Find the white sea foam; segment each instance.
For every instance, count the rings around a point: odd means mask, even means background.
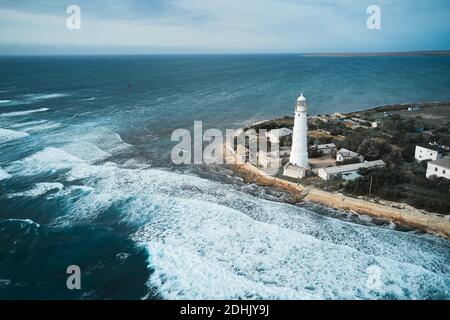
[[[238,211],[222,206],[198,200],[177,199],[169,203],[169,208],[164,208],[161,215],[149,223],[134,235],[134,239],[139,242],[145,242],[149,252],[149,264],[154,271],[149,281],[149,286],[156,286],[164,298],[171,299],[351,299],[371,299],[383,297],[406,299],[426,297],[429,292],[439,292],[441,296],[445,294],[446,278],[416,265],[405,263],[390,258],[366,254],[357,249],[344,245],[331,243],[309,235],[254,220]],[[374,265],[381,270],[382,287],[377,290],[366,287],[369,275],[366,270]]]
[[[72,193],[77,192],[88,193],[93,191],[94,189],[94,188],[86,186],[80,185],[74,185],[66,188],[65,188],[63,192],[66,195],[68,195]],[[60,196],[62,193],[59,193]]]
[[[11,178],[11,175],[9,174],[5,171],[1,169],[1,166],[0,168],[0,181],[3,180],[5,180]]]
[[[56,93],[54,94],[29,94],[24,96],[23,95],[24,99],[14,100],[4,99],[6,100],[0,100],[0,106],[10,106],[27,105],[41,100],[45,100],[59,98],[69,96],[66,94]]]
[[[72,169],[76,172],[82,172],[86,168],[91,169],[90,164],[105,160],[111,156],[111,154],[100,149],[94,144],[84,141],[70,143],[60,148],[48,147],[32,155],[17,161],[8,166],[9,171],[25,176],[34,175],[47,172],[52,173],[63,170]],[[99,171],[110,166],[115,166],[115,163],[105,163],[105,166],[99,166]],[[72,176],[73,180],[77,179]]]
[[[67,216],[58,218],[64,223],[86,219],[93,219],[112,206],[120,208],[123,221],[142,226],[132,237],[137,243],[146,247],[149,253],[149,267],[153,270],[148,285],[157,288],[162,297],[175,299],[282,298],[358,299],[363,298],[447,298],[450,284],[449,242],[429,236],[402,233],[387,229],[357,225],[318,215],[302,208],[259,199],[238,191],[229,186],[195,177],[154,169],[125,169],[110,163],[106,165],[90,165],[85,162],[74,162],[67,174],[68,181],[82,179],[85,185],[94,188],[75,202]],[[369,275],[366,271],[374,266],[380,268],[382,287],[375,290],[366,286]]]
[[[22,224],[35,225],[33,226],[40,227],[40,224],[37,223],[30,219],[7,219],[6,221],[16,222],[20,222]]]
[[[75,186],[71,186],[68,188],[66,188],[73,191],[77,191],[90,192],[94,190],[94,188],[87,186],[81,186],[73,185]]]
[[[95,145],[89,142],[85,141],[80,141],[78,142],[74,142],[67,145],[62,148],[62,149],[71,154],[75,156],[92,164],[106,159],[112,156],[111,154],[100,149]]]
[[[83,137],[82,138],[94,144],[103,150],[109,153],[114,154],[120,153],[125,151],[132,146],[124,142],[119,134],[106,130],[103,132],[99,131],[98,133],[90,134]]]
[[[90,133],[73,136],[68,135],[64,137],[63,141],[60,136],[51,137],[47,140],[51,143],[59,144],[64,143],[66,145],[60,148],[71,154],[92,164],[107,159],[113,155],[123,154],[127,152],[131,146],[123,141],[119,134],[116,133],[107,128],[96,126],[91,131],[91,127],[86,128],[86,126],[77,127],[71,127],[71,130],[88,132]]]
[[[25,97],[31,100],[44,100],[58,98],[64,97],[68,96],[68,94],[60,93],[52,93],[50,94],[31,94],[25,95]]]
[[[37,120],[35,121],[31,121],[21,122],[14,124],[10,125],[9,128],[20,128],[32,126],[42,124],[48,122],[48,120]]]
[[[113,163],[92,166],[79,150],[91,150],[91,145],[85,149],[78,146],[66,149],[47,148],[9,166],[7,171],[21,175],[53,170],[68,170],[65,174],[68,181],[80,181],[83,185],[81,189],[65,188],[61,185],[45,185],[29,191],[29,195],[41,195],[53,190],[50,196],[68,199],[67,195],[79,190],[84,194],[71,204],[67,215],[56,218],[55,224],[95,219],[111,207],[118,208],[124,222],[142,226],[131,238],[138,244],[146,247],[149,253],[148,264],[152,271],[148,285],[156,288],[162,297],[177,299],[281,298],[304,299],[322,299],[399,298],[403,299],[434,298],[449,298],[450,278],[450,246],[445,240],[428,236],[397,232],[393,230],[357,225],[318,215],[302,208],[260,199],[242,192],[230,186],[192,176],[154,169],[125,169]],[[376,289],[367,287],[368,271],[374,266],[380,269],[382,286]],[[68,153],[76,148],[78,156]]]
[[[38,132],[51,130],[56,129],[62,127],[62,124],[60,123],[50,122],[52,123],[46,123],[33,125],[26,127],[22,128],[22,130],[28,133],[34,133]]]
[[[56,172],[60,170],[69,169],[77,165],[85,164],[85,162],[61,149],[52,147],[48,147],[26,158],[17,161],[8,166],[8,171],[17,173],[18,175],[27,176],[48,172]]]
[[[81,179],[91,179],[95,174],[93,176],[93,170],[95,170],[97,175],[102,175],[107,176],[114,173],[118,166],[114,163],[108,162],[102,165],[93,166],[86,163],[73,166],[71,170],[66,174],[67,181],[75,181]]]
[[[44,112],[50,110],[49,108],[40,108],[38,109],[29,110],[23,111],[12,112],[4,113],[0,114],[0,117],[13,117],[26,115],[40,112]]]
[[[4,100],[0,100],[0,107],[7,107],[23,105],[31,104],[32,102],[33,101],[23,100],[11,100],[8,99]]]
[[[60,183],[56,183],[45,182],[41,183],[38,183],[34,185],[33,189],[27,191],[11,194],[8,196],[9,198],[18,197],[30,197],[32,198],[40,196],[45,194],[49,192],[50,191],[61,191],[64,187],[64,185]]]
[[[16,131],[7,129],[0,128],[0,143],[3,143],[18,139],[26,137],[29,135],[28,133],[20,131]]]

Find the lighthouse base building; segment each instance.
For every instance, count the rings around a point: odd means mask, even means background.
[[[299,167],[294,165],[289,162],[284,166],[283,175],[285,176],[296,179],[301,179],[305,177],[306,175],[307,168]]]
[[[305,97],[301,94],[297,101],[295,112],[292,144],[289,162],[285,165],[283,173],[284,175],[292,178],[300,179],[304,178],[309,168],[308,159],[307,134],[307,102]]]

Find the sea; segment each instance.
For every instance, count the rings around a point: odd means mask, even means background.
[[[450,57],[438,56],[339,57],[287,55],[138,55],[134,56],[40,56],[0,57],[0,299],[450,299],[450,240],[412,230],[399,229],[391,222],[375,223],[372,219],[307,203],[294,205],[281,200],[287,196],[281,191],[246,183],[227,166],[173,165],[170,155],[176,142],[170,140],[175,129],[192,130],[194,121],[203,121],[203,128],[236,129],[254,122],[292,114],[296,99],[302,91],[308,101],[310,114],[349,112],[394,103],[450,100]],[[68,266],[78,266],[80,271],[80,289],[68,289]]]

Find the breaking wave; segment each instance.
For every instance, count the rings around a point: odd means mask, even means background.
[[[29,135],[28,133],[20,131],[16,131],[7,129],[0,128],[0,143],[3,143],[19,139],[26,137]]]
[[[5,180],[11,178],[11,175],[9,174],[5,171],[0,168],[0,181],[3,180]]]
[[[18,197],[35,197],[43,195],[51,191],[56,191],[54,190],[61,191],[64,187],[64,185],[60,183],[54,183],[47,182],[43,183],[37,183],[34,187],[33,189],[24,192],[16,193],[12,194],[8,196],[9,198]]]
[[[68,96],[68,94],[60,93],[53,93],[49,94],[29,94],[25,95],[25,97],[31,100],[45,100],[59,98]]]
[[[83,139],[97,146],[101,149],[109,153],[114,154],[122,153],[128,150],[131,146],[131,145],[123,141],[120,135],[116,133],[105,130],[102,133],[102,130],[96,130],[99,132],[85,135],[80,138]]]
[[[52,123],[43,123],[39,124],[31,125],[27,127],[22,128],[22,130],[28,133],[34,133],[38,132],[51,130],[56,129],[62,127],[62,124],[60,123],[50,122]]]
[[[32,121],[22,122],[10,125],[9,128],[20,128],[32,126],[42,124],[48,122],[48,120],[35,120],[37,121]]]
[[[158,221],[148,225],[135,234],[134,239],[145,243],[149,252],[149,265],[154,270],[149,281],[149,286],[156,286],[165,299],[368,299],[381,298],[414,299],[426,297],[442,297],[446,295],[447,277],[439,275],[420,266],[402,262],[390,257],[382,257],[362,252],[359,248],[325,241],[316,236],[257,221],[236,210],[197,200],[179,199],[170,210],[171,217],[166,217],[167,221]],[[375,290],[367,285],[370,275],[368,271],[375,267],[381,269],[381,286]]]
[[[7,219],[3,221],[10,222],[15,222],[19,223],[23,226],[30,225],[39,228],[40,226],[39,224],[30,219]]]
[[[49,108],[41,108],[37,109],[22,111],[12,112],[4,113],[0,114],[0,117],[10,117],[21,116],[36,113],[40,112],[44,112],[50,110]]]
[[[86,141],[81,141],[77,142],[74,142],[67,145],[61,149],[89,163],[94,163],[108,159],[112,155],[109,153],[104,151],[99,148],[94,144]]]
[[[0,100],[0,107],[8,107],[21,105],[25,105],[30,103],[29,101],[13,100],[6,99],[4,100]]]
[[[8,166],[8,171],[15,173],[21,176],[30,176],[48,172],[52,173],[57,171],[71,168],[75,165],[84,163],[84,161],[60,149],[53,147],[48,147],[24,159],[15,162]]]
[[[148,264],[151,271],[147,286],[157,289],[162,298],[179,299],[237,299],[242,298],[265,299],[346,299],[386,298],[407,299],[432,298],[448,298],[450,285],[450,249],[447,242],[431,236],[397,232],[392,230],[353,224],[316,214],[303,208],[261,199],[242,192],[231,186],[193,176],[155,169],[128,169],[113,163],[95,164],[97,157],[83,159],[68,152],[72,149],[47,148],[27,158],[13,164],[7,169],[20,175],[48,171],[61,171],[66,181],[77,181],[85,185],[75,187],[84,192],[76,201],[67,199],[69,191],[61,185],[42,185],[32,190],[33,195],[53,190],[52,197],[65,201],[70,208],[66,215],[55,219],[53,224],[64,224],[96,219],[111,208],[120,209],[122,222],[139,227],[131,238],[139,245],[148,250]],[[381,271],[381,286],[374,289],[366,284],[374,267]],[[92,146],[86,145],[79,150],[85,149],[89,154]]]
[[[53,147],[47,147],[23,159],[13,162],[8,166],[8,170],[21,176],[30,176],[48,173],[54,173],[63,170],[78,168],[105,161],[113,155],[118,154],[129,149],[132,146],[124,142],[118,134],[109,132],[107,133],[90,134],[78,137],[74,140],[68,142],[59,148]],[[113,165],[113,163],[109,163],[104,166]]]

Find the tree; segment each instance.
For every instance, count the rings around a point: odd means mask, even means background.
[[[367,160],[375,160],[379,159],[386,154],[390,152],[391,152],[391,147],[383,140],[379,138],[374,138],[370,137],[368,138],[364,138],[360,145],[359,144],[358,152],[364,156]]]
[[[399,150],[392,150],[392,151],[387,153],[382,156],[382,160],[387,164],[402,164],[404,161],[404,159],[401,151]]]
[[[358,170],[362,177],[350,182],[345,186],[345,190],[353,194],[360,195],[367,195],[369,192],[371,181],[372,179],[372,194],[381,196],[393,200],[395,190],[395,198],[398,198],[400,193],[395,189],[396,186],[407,182],[409,180],[398,170],[389,168],[371,169],[363,169]],[[389,194],[388,190],[392,191],[392,198]]]
[[[350,150],[357,150],[362,142],[365,136],[359,133],[353,132],[351,135],[347,136],[345,140],[342,144],[342,146]]]
[[[414,162],[415,160],[415,152],[416,144],[409,144],[405,145],[402,151],[402,155],[404,160],[407,162]]]

